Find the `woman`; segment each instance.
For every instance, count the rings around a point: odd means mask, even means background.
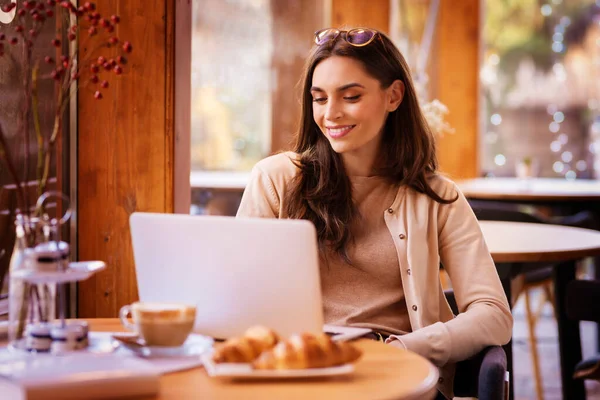
[[[506,344],[511,337],[512,316],[494,265],[473,212],[455,184],[438,175],[434,139],[420,110],[406,61],[392,42],[380,32],[368,29],[345,31],[326,29],[316,33],[316,44],[306,63],[303,82],[301,125],[294,151],[275,155],[260,161],[254,168],[240,205],[237,216],[308,219],[316,225],[321,257],[321,275],[325,321],[330,324],[372,328],[387,343],[419,353],[440,367],[440,392],[451,399],[454,364],[475,354],[487,346]],[[439,278],[440,261],[444,266],[452,282],[460,314],[454,317],[444,295]]]

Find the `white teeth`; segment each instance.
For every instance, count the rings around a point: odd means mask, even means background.
[[[333,129],[329,128],[329,131],[333,134],[339,134],[347,131],[351,129],[353,127],[349,126],[348,127]]]

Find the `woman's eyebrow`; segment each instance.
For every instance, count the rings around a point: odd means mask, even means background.
[[[350,83],[345,85],[344,85],[337,88],[336,90],[339,92],[355,87],[365,88],[364,86],[358,83]],[[312,92],[324,92],[326,91],[316,86],[312,86],[310,90]]]

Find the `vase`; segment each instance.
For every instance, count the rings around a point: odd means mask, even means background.
[[[30,283],[20,278],[20,273],[36,268],[41,253],[39,249],[50,244],[50,236],[46,224],[38,218],[17,214],[15,221],[16,238],[13,252],[11,257],[9,269],[9,343],[14,347],[20,348],[26,347],[23,343],[27,333],[28,327],[48,325],[56,320],[56,283]]]

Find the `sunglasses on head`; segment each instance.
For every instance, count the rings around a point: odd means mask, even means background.
[[[357,28],[347,31],[343,31],[333,28],[327,28],[315,32],[315,43],[318,45],[322,45],[328,42],[334,42],[339,36],[352,46],[359,47],[366,46],[374,40],[378,32],[374,30],[366,28]]]

